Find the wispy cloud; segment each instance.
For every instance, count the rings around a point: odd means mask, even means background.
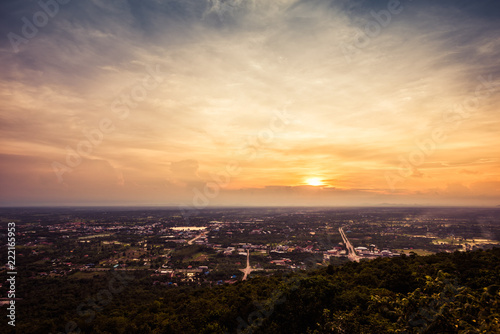
[[[409,153],[431,130],[444,124],[443,116],[476,91],[479,75],[500,82],[500,40],[499,5],[491,1],[401,1],[398,14],[392,15],[390,21],[347,59],[341,45],[351,45],[367,25],[378,22],[374,14],[387,9],[390,1],[213,0],[209,1],[93,1],[60,4],[59,12],[15,53],[7,35],[12,32],[22,37],[23,17],[33,23],[33,15],[43,9],[34,1],[3,1],[0,8],[0,60],[3,64],[0,78],[1,180],[8,190],[0,199],[5,203],[88,203],[99,198],[109,202],[175,204],[191,199],[193,185],[206,183],[233,158],[233,154],[268,125],[273,113],[285,104],[294,120],[267,145],[260,147],[257,158],[246,162],[241,174],[235,177],[213,204],[330,202],[336,197],[344,204],[393,202],[434,203],[437,188],[442,204],[455,203],[452,184],[462,184],[480,203],[493,204],[500,199],[495,182],[500,181],[496,144],[500,142],[497,115],[500,98],[496,91],[456,129],[448,130],[448,139],[392,194],[383,175],[399,166],[399,157]],[[68,145],[74,149],[103,118],[111,119],[115,128],[60,184],[50,165],[54,161],[64,163]],[[122,120],[112,110],[112,102],[144,77],[147,67],[159,66],[163,81]],[[303,189],[305,179],[312,176],[328,180],[328,189]],[[285,191],[287,201],[279,200]]]

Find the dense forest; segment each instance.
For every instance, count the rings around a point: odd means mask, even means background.
[[[319,267],[313,270],[255,278],[230,285],[200,287],[195,285],[174,287],[145,271],[125,272],[98,272],[93,277],[37,278],[19,278],[19,293],[22,298],[17,304],[16,333],[265,333],[500,333],[500,248],[484,251],[444,253],[427,256],[414,255],[347,263],[340,266]],[[2,320],[0,331],[6,333],[13,329]]]

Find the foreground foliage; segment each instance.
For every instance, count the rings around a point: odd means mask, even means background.
[[[314,334],[331,333],[500,333],[500,248],[486,251],[443,253],[423,257],[411,255],[391,259],[385,258],[357,263],[352,262],[338,267],[329,266],[310,271],[270,277],[259,277],[231,285],[208,287],[172,287],[156,284],[147,272],[135,272],[132,280],[120,292],[101,293],[109,288],[110,274],[97,275],[91,279],[28,279],[20,284],[25,299],[19,302],[17,329],[19,333],[54,333],[65,332],[65,326],[74,321],[82,333],[306,333]],[[103,295],[109,296],[104,303]]]

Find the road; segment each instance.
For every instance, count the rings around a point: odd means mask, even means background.
[[[347,251],[349,260],[359,262],[360,258],[361,257],[357,256],[353,246],[352,245],[349,241],[342,227],[338,229],[340,233],[346,246]]]
[[[206,232],[203,232],[201,233],[194,238],[188,241],[188,243],[190,246],[193,242],[202,237],[205,236]]]
[[[251,272],[252,270],[250,266],[249,257],[249,251],[247,248],[247,265],[245,269],[240,269],[244,274],[243,281],[247,279],[247,277]]]
[[[91,268],[81,269],[79,270],[84,272],[89,271],[109,271],[113,270],[118,271],[141,271],[145,270],[154,271],[157,269],[147,268],[143,268],[145,269],[139,268],[112,268],[107,267],[103,268]]]

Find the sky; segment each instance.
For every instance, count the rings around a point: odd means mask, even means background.
[[[320,206],[414,205],[500,206],[500,4],[496,1],[407,0],[403,1],[333,0],[91,0],[87,1],[53,0],[7,0],[0,3],[0,206],[67,205],[149,205],[199,209],[211,206],[283,205]]]

